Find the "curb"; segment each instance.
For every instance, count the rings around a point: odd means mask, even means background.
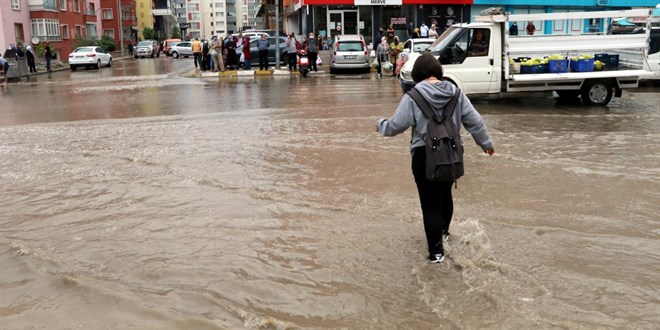
[[[198,72],[196,68],[187,74],[187,76],[195,78],[233,78],[231,77],[243,78],[247,77],[247,78],[259,76],[298,76],[301,74],[297,71],[290,72],[288,69],[281,70],[274,69],[264,70],[229,70],[218,72]],[[312,76],[320,76],[325,75],[325,71],[319,71],[317,72],[311,72],[307,75]]]

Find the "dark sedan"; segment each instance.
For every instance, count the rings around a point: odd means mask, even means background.
[[[250,42],[250,59],[253,66],[259,66],[259,57],[257,45],[258,38],[253,38]],[[270,64],[275,64],[276,60],[275,56],[276,52],[275,37],[269,37],[268,39],[269,43],[268,60]],[[279,51],[280,55],[280,62],[284,64],[286,63],[287,54],[286,43],[286,37],[280,37]],[[238,47],[236,51],[239,57],[243,50],[243,47]]]

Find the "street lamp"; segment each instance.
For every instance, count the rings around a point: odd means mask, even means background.
[[[118,16],[118,25],[120,40],[121,58],[125,57],[124,56],[124,46],[123,39],[124,41],[123,32],[123,24],[122,19],[121,4],[121,0],[117,0]]]

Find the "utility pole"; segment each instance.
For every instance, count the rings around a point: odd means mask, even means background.
[[[125,57],[124,56],[124,38],[122,17],[121,6],[121,0],[117,0],[118,14],[118,27],[120,40],[121,58]]]
[[[276,48],[275,53],[276,65],[276,69],[279,70],[280,68],[280,50],[279,46],[280,42],[279,33],[279,24],[280,20],[279,15],[279,0],[275,0],[275,32],[276,44],[275,42]]]

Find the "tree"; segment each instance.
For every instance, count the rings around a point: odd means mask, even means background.
[[[180,30],[178,26],[174,26],[172,29],[171,39],[172,38],[176,38],[181,39],[181,35]]]
[[[103,35],[100,40],[99,44],[105,51],[110,52],[115,50],[116,48],[116,44],[113,38],[109,36],[105,35]]]
[[[151,28],[145,27],[142,32],[145,40],[151,39],[155,40],[157,37],[155,30]]]

